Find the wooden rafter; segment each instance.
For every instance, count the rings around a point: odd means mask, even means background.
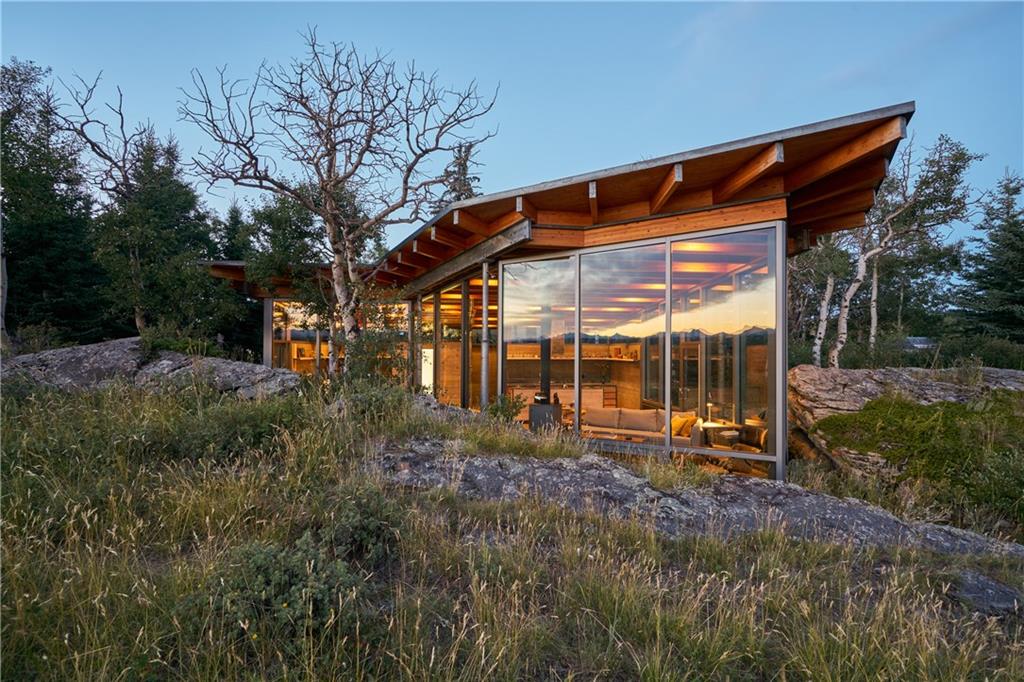
[[[433,266],[431,259],[412,251],[411,246],[409,251],[398,252],[398,262],[404,265],[408,265],[414,267],[424,268]]]
[[[782,142],[776,142],[768,146],[717,185],[713,192],[713,200],[715,204],[726,202],[747,187],[784,163],[784,146]]]
[[[491,234],[491,227],[485,222],[463,209],[456,209],[453,213],[453,225],[465,231],[481,236],[486,237]]]
[[[862,189],[838,196],[829,201],[816,203],[798,210],[790,211],[788,217],[789,225],[802,225],[823,219],[857,212],[864,213],[874,204],[874,191],[870,189]]]
[[[515,212],[523,218],[528,218],[536,223],[538,214],[537,210],[529,200],[524,196],[517,196],[515,200]]]
[[[830,151],[787,174],[785,186],[787,192],[793,192],[878,152],[887,146],[906,137],[906,118],[898,115],[852,140]]]
[[[856,190],[876,187],[884,178],[888,169],[888,161],[883,157],[876,157],[842,170],[802,189],[790,197],[789,204],[791,211]]]
[[[430,228],[430,239],[433,241],[455,249],[463,249],[466,245],[464,238],[452,234],[435,225]]]
[[[423,239],[418,237],[413,241],[412,246],[413,252],[435,260],[444,260],[449,258],[454,251],[428,239]]]
[[[665,204],[672,196],[675,191],[679,188],[683,181],[683,172],[682,163],[676,163],[671,167],[655,193],[651,198],[649,210],[651,214],[655,214],[659,212]]]

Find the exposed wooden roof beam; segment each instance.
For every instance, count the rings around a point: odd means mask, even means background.
[[[596,222],[598,218],[599,206],[598,208],[597,189],[597,185],[596,181],[590,181],[588,184],[588,189],[589,209],[592,220]]]
[[[524,219],[522,215],[514,210],[500,216],[490,223],[489,228],[490,229],[489,236],[498,233],[520,222]]]
[[[524,196],[517,196],[515,200],[515,212],[524,218],[528,218],[531,220],[536,222],[538,214],[537,210],[529,200]]]
[[[677,163],[672,166],[659,186],[657,190],[650,200],[650,213],[655,214],[659,212],[668,200],[683,182],[683,172],[682,163]]]
[[[423,268],[429,267],[433,265],[431,259],[419,254],[409,251],[404,251],[398,253],[398,262],[404,265]]]
[[[491,229],[489,225],[472,214],[462,209],[456,209],[453,213],[453,225],[461,229],[483,237],[491,236]]]
[[[715,204],[725,202],[769,172],[775,169],[784,162],[784,147],[782,142],[775,142],[765,148],[715,187],[713,194],[713,200]]]
[[[859,189],[873,188],[884,179],[888,169],[888,161],[883,157],[876,157],[845,169],[825,178],[806,187],[790,197],[789,206],[791,211]]]
[[[826,202],[820,202],[804,208],[789,212],[787,221],[792,225],[803,225],[819,220],[856,212],[863,213],[873,205],[875,192],[871,189],[864,189],[846,193]]]
[[[885,147],[906,137],[906,117],[897,116],[842,145],[809,162],[787,174],[785,185],[786,191],[792,192],[878,152]]]
[[[386,272],[392,273],[403,277],[414,277],[423,269],[416,267],[390,260],[381,268]]]
[[[435,260],[445,260],[453,254],[451,250],[428,239],[416,238],[412,244],[412,248],[413,252]]]
[[[454,248],[459,249],[465,248],[466,244],[463,238],[447,232],[435,225],[430,228],[430,239],[435,242]]]

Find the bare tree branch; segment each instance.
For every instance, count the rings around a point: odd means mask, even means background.
[[[360,294],[359,261],[362,245],[389,225],[419,221],[445,178],[444,167],[459,145],[482,143],[494,134],[490,132],[474,133],[475,124],[492,110],[496,96],[482,96],[475,81],[458,90],[441,85],[436,74],[425,73],[412,64],[402,68],[381,52],[363,55],[350,44],[320,41],[314,28],[305,33],[306,54],[286,64],[261,64],[252,81],[232,80],[223,68],[217,71],[216,83],[211,86],[200,71],[192,71],[192,86],[184,91],[178,113],[205,133],[213,144],[193,157],[193,168],[212,185],[221,182],[268,191],[293,199],[320,217],[332,252],[332,282],[346,337],[353,338],[360,333],[356,315]],[[361,211],[342,211],[341,196],[353,197]]]

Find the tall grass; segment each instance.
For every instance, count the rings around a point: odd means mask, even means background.
[[[1024,637],[1020,620],[981,619],[944,595],[958,568],[968,564],[1024,589],[1024,567],[1007,560],[942,559],[918,554],[868,552],[789,540],[777,530],[727,542],[709,538],[667,541],[642,520],[627,522],[565,512],[528,499],[506,505],[462,500],[445,491],[418,494],[390,489],[362,464],[389,439],[413,435],[451,438],[464,453],[571,456],[583,451],[579,443],[552,435],[534,438],[509,428],[443,422],[414,412],[401,390],[367,386],[347,389],[344,417],[327,407],[338,396],[311,385],[295,396],[246,403],[195,388],[155,395],[118,385],[95,393],[4,395],[2,418],[2,662],[4,679],[590,679],[1019,679],[1024,676]],[[649,470],[664,487],[700,483],[697,473]]]

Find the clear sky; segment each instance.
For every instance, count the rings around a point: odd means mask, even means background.
[[[482,190],[496,191],[910,100],[918,102],[910,130],[922,146],[944,132],[987,155],[970,178],[979,187],[991,186],[1006,169],[1024,170],[1024,3],[562,4],[281,4],[259,3],[191,4],[26,4],[2,2],[2,53],[52,67],[56,76],[104,74],[105,94],[120,84],[131,116],[150,119],[161,132],[173,132],[189,156],[204,142],[199,133],[177,119],[178,88],[187,84],[192,67],[209,73],[222,64],[239,77],[251,75],[262,60],[279,61],[301,54],[301,31],[315,24],[322,39],[354,42],[364,51],[381,48],[400,61],[412,60],[457,85],[476,78],[483,89],[501,88],[490,122],[499,134],[480,151]],[[207,194],[207,204],[222,212],[236,191],[222,186]],[[393,227],[388,240],[393,245],[413,228]]]

